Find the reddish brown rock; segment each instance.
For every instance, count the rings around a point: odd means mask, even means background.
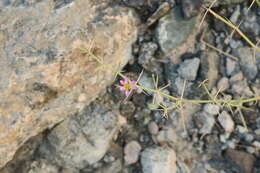
[[[31,137],[36,135],[46,129],[52,127],[74,113],[84,106],[88,104],[97,97],[99,92],[112,82],[114,78],[114,73],[107,68],[98,70],[99,64],[82,52],[79,48],[93,46],[93,53],[98,56],[102,57],[105,62],[116,68],[122,68],[127,62],[131,55],[131,45],[135,40],[137,33],[137,25],[138,21],[133,12],[128,9],[116,6],[108,6],[109,0],[76,0],[71,3],[60,6],[55,5],[51,0],[33,2],[36,4],[26,6],[21,8],[11,5],[0,10],[0,69],[1,67],[0,79],[0,167],[3,167],[7,162],[11,160],[18,148]]]
[[[254,165],[255,160],[256,160],[254,156],[250,154],[244,152],[231,149],[227,149],[226,154],[227,157],[232,160],[243,169],[244,169],[245,173],[252,173]]]

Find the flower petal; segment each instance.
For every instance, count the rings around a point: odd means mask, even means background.
[[[124,78],[124,84],[125,84],[129,83],[129,79],[128,78]]]
[[[130,84],[135,85],[136,83],[136,81],[130,81]]]
[[[136,81],[131,81],[130,83],[132,88],[130,89],[134,90],[137,90],[138,88],[136,85]]]
[[[126,96],[128,97],[130,93],[130,92],[126,90],[125,93]]]
[[[122,86],[118,87],[120,88],[120,91],[125,91],[126,89]]]
[[[124,80],[120,80],[120,84],[123,85],[124,85]]]

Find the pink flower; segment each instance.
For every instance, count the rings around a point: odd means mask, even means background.
[[[138,88],[136,86],[136,81],[131,81],[127,78],[122,79],[124,80],[120,80],[120,84],[119,89],[124,92],[126,96],[129,96],[132,90],[137,90]]]

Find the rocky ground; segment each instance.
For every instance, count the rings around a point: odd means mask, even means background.
[[[183,127],[179,109],[169,111],[167,118],[163,117],[161,111],[150,110],[154,98],[149,93],[137,92],[126,100],[124,94],[116,86],[120,82],[118,77],[111,86],[114,77],[110,73],[97,72],[90,67],[93,63],[75,59],[80,53],[67,51],[71,48],[70,43],[84,45],[84,42],[77,43],[89,33],[102,50],[100,54],[106,57],[112,66],[116,66],[119,60],[125,75],[132,79],[137,79],[142,70],[144,70],[139,82],[140,85],[150,88],[155,88],[152,76],[158,76],[158,88],[170,84],[170,86],[162,91],[172,95],[195,99],[208,99],[206,92],[198,85],[207,78],[208,89],[213,95],[220,91],[218,98],[233,99],[248,98],[260,96],[260,53],[255,51],[236,33],[232,34],[232,29],[210,14],[207,15],[202,25],[200,25],[204,12],[203,7],[208,7],[214,0],[137,0],[105,0],[91,1],[71,0],[39,1],[31,0],[19,1],[5,0],[0,2],[0,34],[0,51],[3,55],[0,62],[4,74],[0,74],[0,91],[9,94],[3,94],[0,113],[5,118],[1,118],[1,129],[7,130],[7,125],[10,121],[14,131],[4,131],[13,134],[12,138],[1,137],[0,153],[2,173],[260,173],[260,102],[243,105],[253,110],[232,111],[222,104],[185,104],[183,109],[185,117],[186,131]],[[255,3],[248,11],[251,1],[241,0],[218,0],[212,9],[238,26],[241,22],[240,29],[256,44],[260,38],[260,7]],[[227,54],[222,54],[205,44],[213,45]],[[58,83],[59,77],[55,73],[64,75],[65,82]],[[60,63],[64,59],[64,69],[56,68]],[[25,90],[31,82],[33,92]],[[9,108],[2,108],[10,103],[16,103]],[[21,110],[19,116],[14,113],[14,109]],[[35,77],[34,81],[41,81],[40,85],[32,81],[31,76]],[[93,8],[93,12],[86,12],[85,8]],[[30,104],[25,104],[24,98],[29,98]],[[14,20],[10,20],[10,16],[19,16]],[[8,87],[12,82],[17,87]],[[35,38],[31,39],[30,35],[35,34]],[[32,111],[27,114],[28,106]],[[13,70],[17,76],[11,76]],[[16,93],[20,94],[17,102]],[[56,25],[61,19],[60,27]],[[183,94],[184,82],[186,90]],[[63,58],[70,54],[69,59]],[[21,16],[14,14],[15,10]],[[243,124],[242,116],[247,127]],[[52,110],[59,112],[53,114]]]

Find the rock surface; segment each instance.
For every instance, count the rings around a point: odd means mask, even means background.
[[[212,89],[213,85],[214,87],[216,83],[218,78],[219,72],[219,65],[220,59],[217,53],[215,52],[209,51],[211,52],[204,53],[201,58],[201,68],[200,72],[202,76],[203,79],[207,79],[207,87],[210,89]]]
[[[148,125],[148,130],[150,134],[155,135],[158,133],[159,129],[158,125],[154,122],[150,122]]]
[[[0,167],[4,166],[14,155],[17,149],[26,141],[31,137],[36,135],[45,129],[53,126],[75,112],[84,105],[88,104],[96,98],[99,92],[112,82],[114,75],[112,71],[96,70],[97,63],[92,60],[78,48],[80,47],[90,47],[90,42],[93,41],[93,53],[104,58],[105,62],[109,63],[114,67],[121,67],[131,58],[131,45],[136,39],[138,21],[133,11],[126,8],[115,6],[109,6],[109,0],[99,0],[95,1],[89,0],[61,1],[25,1],[9,1],[12,3],[1,3],[0,17],[0,65],[2,72],[0,75],[0,127],[1,131],[0,140]],[[78,98],[85,93],[85,96]]]
[[[90,164],[92,164],[100,160],[105,154],[113,137],[116,133],[119,127],[117,113],[110,111],[102,105],[96,104],[92,104],[84,108],[84,110],[77,115],[71,118],[66,120],[54,128],[48,136],[46,141],[40,146],[40,155],[46,159],[56,163],[59,165],[64,167],[81,169]]]
[[[194,17],[188,20],[184,20],[181,13],[181,9],[177,7],[175,7],[165,16],[159,20],[158,26],[156,30],[157,34],[157,38],[159,43],[162,50],[165,54],[169,54],[177,56],[180,55],[185,52],[190,45],[195,36],[196,25],[198,18]]]
[[[169,148],[163,147],[156,147],[154,148],[146,148],[142,153],[141,159],[142,167],[144,173],[156,173],[160,172],[167,173],[175,173],[176,171],[176,156],[175,151]]]
[[[219,92],[223,92],[228,89],[230,85],[229,86],[229,81],[227,77],[223,77],[218,81],[217,86],[217,88]]]
[[[30,166],[31,168],[28,173],[57,173],[59,172],[59,168],[58,167],[47,162],[43,160],[42,161],[40,160],[41,161],[36,161],[32,162],[31,166]]]
[[[255,64],[255,59],[253,53],[253,51],[248,47],[241,47],[243,48],[238,48],[234,50],[234,55],[240,58],[240,62],[241,68],[245,76],[250,80],[254,79],[256,77],[258,70],[256,62]]]
[[[196,113],[195,117],[195,121],[196,121],[198,126],[200,130],[199,131],[200,134],[209,134],[211,133],[213,126],[214,128],[215,121],[214,116],[211,114],[209,114],[205,112],[200,112]]]
[[[142,148],[141,148],[140,144],[136,141],[132,141],[130,142],[125,146],[124,151],[125,154],[124,159],[126,163],[126,165],[129,165],[137,162],[139,157],[139,154]]]
[[[256,160],[254,156],[250,154],[244,152],[231,149],[227,149],[226,154],[226,156],[227,158],[232,160],[233,161],[242,168],[245,173],[252,173],[253,171],[254,164]]]
[[[237,70],[238,72],[237,68],[238,70],[239,66],[237,62],[229,58],[227,58],[226,61],[226,72],[228,76],[230,76],[234,75]]]
[[[215,5],[221,4],[222,5],[235,4],[244,2],[247,0],[223,0],[219,1],[216,1]],[[213,0],[205,0],[204,3],[209,5],[213,3],[215,1]]]
[[[234,129],[234,124],[235,126],[234,122],[229,114],[225,111],[224,111],[218,116],[218,120],[221,125],[225,130],[227,132],[232,132]]]
[[[196,79],[198,70],[199,68],[200,63],[200,59],[199,58],[195,58],[193,59],[189,59],[184,61],[180,66],[178,70],[179,75],[186,80],[192,81]]]
[[[204,112],[205,112],[211,115],[215,115],[219,114],[220,109],[219,105],[213,104],[205,104],[204,109],[203,107]]]
[[[253,173],[260,173],[260,127],[259,108],[260,104],[252,102],[242,104],[253,111],[241,110],[247,127],[243,126],[239,114],[233,106],[233,115],[228,112],[229,118],[222,113],[226,111],[231,111],[224,103],[214,103],[197,104],[174,101],[160,95],[155,97],[140,90],[135,91],[132,96],[125,100],[125,94],[117,88],[120,79],[114,81],[114,86],[107,87],[89,107],[88,102],[94,90],[99,88],[98,84],[106,86],[109,79],[107,71],[99,67],[99,71],[94,71],[99,75],[104,75],[106,79],[98,78],[96,84],[87,85],[87,82],[79,87],[73,85],[68,89],[61,88],[66,94],[70,94],[76,105],[65,104],[69,113],[62,113],[65,117],[59,123],[27,140],[16,152],[12,160],[0,169],[0,173],[143,173],[145,159],[150,168],[145,172],[152,172],[157,167],[161,168],[158,172],[162,172],[172,165],[176,165],[176,170],[170,170],[175,173],[205,173],[209,172],[230,173],[245,173],[246,169]],[[101,31],[100,21],[105,21],[104,28],[108,28],[107,34],[112,40],[120,38],[110,32],[110,26],[120,21],[120,17],[113,21],[107,18],[107,10],[112,8],[112,16],[117,16],[118,4],[121,10],[130,7],[134,9],[140,19],[138,37],[132,46],[132,58],[123,70],[124,76],[136,81],[144,68],[142,84],[150,88],[155,86],[153,79],[158,77],[157,88],[162,88],[168,84],[169,88],[165,87],[162,92],[178,97],[182,96],[186,99],[210,99],[204,88],[199,86],[204,79],[209,79],[209,91],[215,99],[247,99],[260,96],[260,54],[256,54],[255,61],[258,71],[255,77],[250,80],[250,74],[242,66],[240,58],[247,56],[251,58],[253,53],[245,50],[251,46],[236,33],[232,34],[232,29],[213,16],[208,13],[199,30],[196,30],[196,41],[191,43],[193,33],[189,33],[184,43],[168,52],[163,52],[156,32],[163,17],[169,16],[172,8],[176,9],[181,8],[183,13],[179,15],[181,20],[175,23],[190,22],[189,17],[194,16],[201,17],[206,10],[202,7],[209,7],[205,0],[87,0],[94,9],[90,9],[99,14],[91,13],[94,17],[89,16],[81,17],[81,11],[66,16],[64,20],[56,20],[54,16],[68,13],[80,0],[0,0],[0,13],[15,8],[19,11],[38,8],[40,4],[49,2],[53,9],[49,16],[43,7],[41,16],[48,15],[49,23],[45,24],[48,30],[50,23],[57,29],[61,23],[63,37],[54,28],[48,31],[57,35],[52,44],[46,43],[50,48],[42,49],[38,52],[33,52],[31,47],[26,46],[28,40],[23,38],[25,47],[22,51],[27,55],[29,51],[36,56],[51,50],[46,57],[55,57],[47,62],[48,66],[52,62],[57,62],[57,68],[62,79],[74,79],[79,76],[71,71],[71,67],[75,65],[75,71],[79,72],[83,71],[76,63],[80,59],[83,65],[89,54],[78,53],[76,48],[79,44],[71,43],[71,47],[61,50],[60,42],[55,40],[74,38],[83,38],[76,42],[85,47],[89,46],[89,40],[97,39],[91,52],[100,56],[105,55],[104,60],[110,63],[113,67],[117,67],[110,55],[119,50],[113,49],[113,53],[101,52],[106,48],[114,45],[96,35]],[[250,2],[238,4],[230,3],[241,0],[222,0],[217,2],[212,10],[231,21],[237,26],[242,22],[239,28],[256,45],[260,29],[258,19],[260,15],[260,9],[255,2],[249,10]],[[178,70],[185,60],[200,59],[198,72],[194,80],[190,81],[181,76]],[[32,107],[41,108],[45,92],[55,95],[55,87],[48,88],[48,83],[38,83],[27,86],[40,91],[38,99],[32,100]],[[24,63],[14,60],[12,68],[18,68],[17,75],[31,72],[30,67],[45,60],[43,56],[23,69]],[[13,41],[14,46],[20,42],[21,33],[16,37],[16,32],[7,35],[0,23],[0,40],[8,38],[9,42],[14,36],[19,41]],[[173,149],[178,157],[178,162],[162,161]],[[242,49],[243,56],[231,57],[210,48],[210,44],[225,53],[235,56],[236,49]],[[87,30],[78,30],[79,36],[67,26],[77,28],[82,18],[91,20],[80,23],[83,29],[86,25]],[[233,158],[225,156],[227,148],[233,148]],[[32,31],[41,24],[26,24]],[[12,26],[16,21],[7,18],[8,26]],[[161,103],[163,110],[154,110],[161,108],[151,103]],[[14,55],[9,44],[7,54]],[[144,160],[144,153],[150,149],[150,153]],[[79,91],[75,98],[72,93],[75,89]],[[91,79],[95,76],[87,74],[86,80]],[[73,26],[66,20],[73,18]],[[0,48],[7,49],[5,44],[0,44]],[[25,30],[23,26],[16,25],[18,29]],[[98,65],[94,61],[90,61],[97,69]],[[215,7],[228,1],[230,4]],[[167,118],[162,117],[163,113],[167,113]],[[122,27],[115,32],[123,32]],[[39,119],[39,115],[35,112],[34,116]],[[191,67],[186,70],[187,77]],[[35,18],[36,14],[32,13],[31,18]],[[108,46],[100,48],[98,44]],[[69,97],[63,97],[65,103]],[[83,6],[79,9],[89,10]],[[36,35],[45,33],[46,29]],[[85,39],[84,31],[88,33]],[[44,46],[42,42],[36,45]],[[84,93],[90,87],[94,88]],[[53,102],[48,102],[51,108]],[[169,28],[166,32],[173,32]],[[34,36],[36,41],[41,40]],[[185,93],[182,92],[185,84]],[[51,41],[52,36],[47,35]],[[155,151],[157,147],[162,150]],[[204,40],[207,44],[199,41]],[[6,86],[2,85],[3,91]]]
[[[202,4],[202,0],[183,0],[181,1],[182,5],[182,9],[184,16],[186,19],[190,19],[192,17],[196,16],[198,13]]]

